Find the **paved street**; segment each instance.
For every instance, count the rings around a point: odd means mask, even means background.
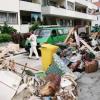
[[[82,77],[78,80],[78,84],[79,88],[78,86],[79,93],[78,91],[79,95],[79,100],[100,100],[100,68],[97,72],[89,74],[84,73]]]
[[[27,67],[38,70],[42,69],[41,58],[40,56],[39,60],[36,60],[35,56],[31,56],[33,57],[30,59],[28,57],[28,53],[22,53],[24,54],[20,54],[13,56],[9,57],[6,59],[11,59],[15,61],[17,63],[24,65],[27,63]],[[16,65],[16,69],[19,73],[21,70],[19,69],[23,66]],[[34,71],[34,70],[33,69],[33,71]]]

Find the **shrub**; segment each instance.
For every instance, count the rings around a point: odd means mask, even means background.
[[[2,34],[5,33],[11,34],[9,33],[17,32],[17,30],[10,26],[9,27],[5,21],[4,26],[0,26],[0,30]]]
[[[96,25],[92,27],[92,31],[90,32],[100,32],[100,25],[96,24]]]
[[[25,42],[27,38],[32,34],[30,33],[13,33],[12,36],[12,40],[15,44],[16,43],[20,44],[20,47],[24,47],[25,46]]]
[[[19,43],[20,39],[20,34],[18,33],[13,33],[11,34],[12,40],[14,43]]]
[[[38,22],[34,22],[30,28],[29,29],[30,33],[31,32],[35,31],[39,26],[41,24]]]
[[[0,34],[0,43],[3,42],[8,42],[12,40],[11,37],[11,35],[4,33],[6,34]]]

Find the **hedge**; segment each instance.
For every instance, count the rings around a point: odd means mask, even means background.
[[[16,43],[20,44],[20,47],[24,47],[25,46],[25,42],[27,38],[28,37],[32,34],[30,33],[15,33],[11,34],[12,36],[12,40],[15,44]]]
[[[4,42],[8,42],[12,40],[11,35],[4,33],[6,34],[0,34],[0,43]]]

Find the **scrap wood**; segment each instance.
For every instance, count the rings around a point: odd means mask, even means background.
[[[92,32],[90,35],[95,38],[97,38],[95,37],[100,35],[100,32]]]
[[[0,51],[0,58],[4,57],[8,52],[8,50],[5,46],[5,48],[2,48]]]
[[[80,38],[80,41],[92,52],[95,56],[96,54],[96,52],[87,44],[84,40]]]
[[[64,43],[66,43],[71,35],[74,31],[74,28],[71,28],[68,34],[68,35],[65,40]]]
[[[16,94],[18,94],[24,90],[27,86],[26,82],[25,84],[24,82],[22,85],[21,84],[17,90]]]
[[[7,47],[9,51],[15,51],[13,52],[19,51],[19,44],[9,43]]]
[[[96,58],[94,59],[99,60],[100,60],[100,51],[96,53]]]
[[[77,85],[75,81],[73,80],[75,79],[71,79],[70,81],[69,77],[63,77],[61,83],[62,83],[61,86],[60,92],[59,90],[58,93],[55,95],[58,95],[65,100],[69,99],[68,100],[70,99],[71,100],[76,100],[77,94],[78,96],[77,91]]]
[[[40,71],[34,68],[32,68],[28,66],[25,67],[28,68],[36,71]],[[24,65],[16,62],[15,63],[17,64],[24,67],[26,66]]]
[[[64,78],[69,80],[70,81],[76,86],[77,86],[77,84],[72,76],[66,76],[68,75],[64,76]]]
[[[36,71],[40,71],[36,69],[34,68],[32,68],[28,66],[27,67],[27,63],[24,65],[14,61],[14,64],[15,64],[28,68]],[[13,62],[13,60],[9,60],[9,61]],[[2,58],[5,60],[6,60],[8,59]]]
[[[78,35],[77,34],[76,29],[74,32],[76,43],[80,48],[80,40]]]
[[[100,60],[100,56],[95,58],[96,60]]]

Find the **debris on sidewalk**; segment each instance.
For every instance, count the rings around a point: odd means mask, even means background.
[[[25,53],[25,50],[19,47],[19,44],[12,43],[8,43],[8,45],[1,47],[0,48],[0,58],[7,57],[8,57],[12,54],[15,55],[23,53]]]
[[[17,100],[15,98],[18,96],[22,95],[20,94],[25,94],[21,97],[22,99],[23,100],[48,100],[77,100],[78,96],[78,85],[77,80],[81,79],[81,78],[83,75],[83,73],[88,73],[86,74],[92,73],[98,71],[99,65],[98,60],[100,59],[99,55],[100,51],[99,42],[98,44],[97,39],[98,35],[91,37],[79,35],[78,34],[75,28],[72,28],[69,32],[69,33],[64,42],[62,43],[55,44],[56,46],[46,44],[45,47],[41,47],[42,52],[42,63],[41,70],[36,70],[38,69],[30,68],[26,63],[25,65],[18,63],[14,60],[13,59],[9,60],[3,55],[7,54],[9,52],[14,52],[12,53],[20,52],[20,49],[18,44],[9,44],[8,47],[9,48],[8,51],[3,51],[6,49],[2,48],[0,50],[1,55],[0,58],[0,72],[5,71],[5,78],[8,72],[9,72],[14,74],[20,78],[19,84],[17,84],[17,88],[16,89],[12,89],[14,90],[14,94],[9,97],[13,100]],[[0,83],[8,84],[9,83],[9,86],[5,88],[7,88],[12,84],[8,82],[0,80]],[[19,65],[21,70],[19,73],[16,66]],[[98,47],[98,51],[97,49]],[[1,100],[1,96],[0,97]]]

